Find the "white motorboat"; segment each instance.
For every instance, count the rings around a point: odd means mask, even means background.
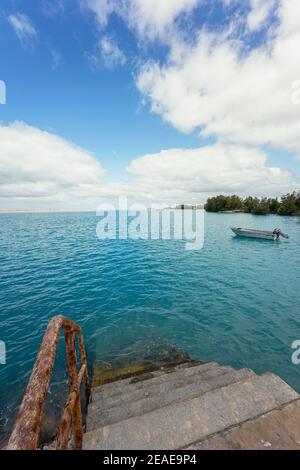
[[[269,240],[276,240],[281,236],[285,238],[289,238],[289,236],[285,234],[279,229],[277,228],[273,230],[275,231],[260,230],[250,229],[238,227],[239,228],[233,227],[230,229],[237,235],[241,237],[247,237],[260,239]]]

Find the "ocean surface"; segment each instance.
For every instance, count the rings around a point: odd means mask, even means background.
[[[240,368],[247,367],[258,373],[272,370],[300,392],[300,365],[293,365],[291,343],[300,337],[300,218],[241,214],[205,214],[205,240],[203,250],[187,252],[184,241],[99,240],[96,235],[97,217],[92,213],[67,213],[21,214],[0,214],[0,339],[6,343],[7,355],[6,365],[0,365],[0,442],[2,446],[11,427],[31,372],[42,337],[48,322],[54,315],[62,314],[71,318],[81,325],[84,332],[89,363],[108,364],[138,362],[169,350],[182,350],[195,359],[218,362]],[[236,238],[230,230],[231,225],[262,229],[273,229],[279,226],[291,239],[275,242]],[[50,393],[52,404],[60,402],[66,383],[64,345],[61,340]]]

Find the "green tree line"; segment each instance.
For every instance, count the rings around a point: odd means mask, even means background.
[[[296,191],[283,195],[280,199],[276,198],[260,198],[249,196],[245,198],[242,198],[236,195],[229,196],[219,195],[208,199],[205,205],[205,209],[209,212],[232,211],[239,211],[247,213],[266,215],[267,214],[290,215],[300,215],[300,191]]]

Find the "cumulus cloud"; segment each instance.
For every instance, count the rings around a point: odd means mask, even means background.
[[[300,47],[300,11],[297,0],[283,0],[271,1],[249,0],[249,14],[242,19],[245,37],[231,34],[234,24],[220,34],[200,27],[195,41],[184,42],[183,36],[174,35],[178,15],[192,11],[198,1],[178,0],[171,1],[145,0],[81,0],[96,14],[99,25],[104,28],[112,12],[121,16],[140,38],[163,39],[173,30],[169,56],[166,63],[151,61],[144,64],[137,75],[137,86],[143,97],[149,100],[152,110],[180,131],[186,133],[197,132],[200,138],[215,138],[217,143],[192,149],[170,149],[136,158],[127,168],[127,180],[110,183],[103,181],[104,169],[91,154],[56,135],[19,123],[0,127],[0,201],[25,201],[27,208],[34,201],[58,202],[64,206],[71,201],[93,201],[92,209],[98,198],[113,198],[121,195],[130,196],[139,202],[184,203],[205,201],[207,196],[220,193],[231,193],[265,195],[278,195],[299,188],[299,180],[290,172],[281,168],[269,166],[266,154],[262,150],[264,145],[293,152],[300,159],[300,106],[293,104],[294,83],[299,80],[300,56],[295,53]],[[97,54],[91,58],[97,66],[101,64],[111,67],[125,63],[126,57],[113,37],[102,32]],[[246,37],[261,30],[271,14],[277,14],[278,24],[267,37],[264,44],[247,48]],[[237,0],[222,0],[228,6]]]
[[[161,64],[151,61],[144,65],[137,78],[137,85],[143,96],[149,99],[152,111],[159,114],[180,131],[188,133],[197,130],[201,138],[215,136],[219,139],[237,144],[268,145],[286,150],[291,150],[298,154],[300,150],[300,107],[292,104],[292,85],[299,76],[300,58],[295,52],[300,49],[300,12],[298,0],[282,0],[278,12],[279,25],[276,31],[276,36],[258,48],[252,48],[246,55],[242,48],[244,44],[231,41],[226,35],[219,35],[201,30],[195,45],[189,45],[178,41],[173,44],[167,64]]]
[[[122,193],[134,194],[147,199],[170,203],[205,201],[206,197],[212,194],[225,193],[254,194],[259,196],[266,195],[279,195],[299,186],[299,181],[289,171],[276,167],[268,167],[267,162],[267,157],[262,151],[244,146],[228,145],[217,143],[213,145],[191,149],[168,149],[156,154],[145,155],[133,161],[128,167],[128,171],[133,177],[133,181],[126,185],[120,186]]]
[[[16,122],[7,126],[0,125],[0,201],[11,201],[26,200],[28,204],[37,201],[46,201],[77,202],[83,199],[97,196],[101,186],[101,178],[105,175],[105,171],[101,165],[91,154],[58,136],[20,122]]]
[[[18,37],[20,41],[23,46],[27,46],[31,44],[33,40],[37,37],[37,31],[33,25],[31,20],[27,15],[19,13],[9,15],[8,20]]]
[[[2,208],[13,207],[22,207],[27,209],[32,207],[63,208],[70,207],[95,209],[99,201],[115,199],[120,196],[127,196],[138,202],[150,203],[155,202],[168,204],[184,202],[204,202],[207,196],[223,192],[245,194],[269,195],[273,194],[278,195],[299,187],[299,183],[290,171],[267,166],[267,156],[261,151],[243,146],[227,145],[218,143],[213,145],[191,149],[168,149],[155,154],[144,155],[132,161],[127,169],[128,178],[122,181],[110,182],[103,179],[106,173],[100,162],[90,153],[65,140],[59,136],[19,122],[0,127],[0,204]]]

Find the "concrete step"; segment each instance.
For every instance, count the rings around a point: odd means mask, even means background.
[[[136,416],[117,423],[102,427],[84,434],[83,449],[123,450],[146,449],[181,449],[201,440],[210,435],[221,431],[245,421],[253,419],[278,407],[298,398],[298,394],[277,376],[268,373],[261,376],[257,376],[204,393],[200,397],[184,400],[144,414],[140,416]]]
[[[87,432],[95,429],[125,420],[132,417],[141,415],[179,401],[197,397],[211,390],[255,376],[254,372],[248,369],[244,369],[239,371],[215,366],[213,369],[205,371],[200,374],[194,374],[184,380],[180,379],[174,380],[153,385],[146,389],[139,389],[120,397],[116,400],[99,400],[89,406],[87,421]]]
[[[221,432],[188,447],[187,450],[285,450],[300,450],[300,399],[290,403],[250,421],[245,422],[226,431]]]
[[[100,397],[111,397],[122,394],[135,388],[142,388],[148,386],[149,380],[152,380],[157,379],[160,377],[166,377],[162,380],[169,380],[169,378],[173,373],[181,371],[187,369],[194,369],[194,367],[198,367],[203,368],[204,371],[207,368],[212,368],[217,363],[206,363],[188,362],[186,363],[181,363],[181,364],[169,367],[169,366],[160,368],[156,370],[150,372],[146,372],[129,378],[123,379],[92,388],[93,396],[93,401],[95,401]]]
[[[172,357],[172,355],[165,359],[161,357],[157,363],[138,362],[134,363],[125,363],[112,366],[108,364],[95,363],[93,369],[93,374],[92,387],[96,387],[121,380],[122,380],[147,374],[161,370],[170,371],[178,367],[190,367],[188,366],[204,363],[203,361],[197,361],[190,358],[184,354],[176,355]]]
[[[211,370],[217,367],[226,367],[224,366],[220,366],[216,363],[204,363],[206,364],[181,366],[173,368],[166,372],[166,370],[158,370],[150,373],[139,375],[139,376],[110,383],[94,388],[92,388],[91,401],[93,403],[99,400],[110,399],[110,400],[119,398],[128,393],[139,390],[146,390],[151,386],[170,381],[183,380],[196,374],[200,374],[205,371]]]
[[[130,387],[124,389],[122,393],[103,395],[100,389],[95,398],[94,392],[92,391],[91,409],[102,407],[106,409],[126,403],[135,401],[152,396],[165,393],[176,388],[184,387],[197,381],[204,380],[206,381],[224,373],[235,372],[235,370],[229,367],[214,365],[210,367],[206,367],[200,366],[191,368],[188,373],[182,371],[157,377],[153,379],[149,379],[146,383],[138,382],[130,384]]]

